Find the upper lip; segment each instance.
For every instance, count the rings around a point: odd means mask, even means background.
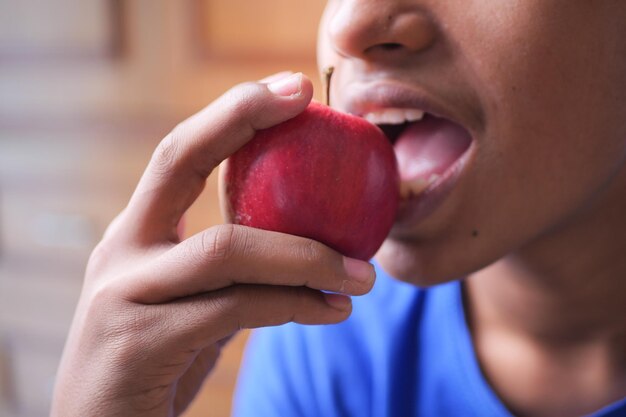
[[[341,105],[343,111],[361,117],[369,113],[391,108],[412,109],[418,109],[437,117],[444,118],[461,125],[471,131],[473,122],[460,111],[427,91],[423,87],[408,85],[394,81],[387,81],[383,80],[372,82],[353,82],[344,88],[344,95]]]

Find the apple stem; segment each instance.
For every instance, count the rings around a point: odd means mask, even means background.
[[[323,72],[324,102],[327,106],[330,106],[330,83],[332,75],[334,71],[334,67],[333,66],[329,66],[324,69]]]

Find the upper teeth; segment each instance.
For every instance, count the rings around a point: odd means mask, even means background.
[[[407,122],[414,122],[422,119],[424,115],[424,111],[417,109],[388,108],[390,109],[378,110],[363,115],[363,118],[374,124],[401,124]]]

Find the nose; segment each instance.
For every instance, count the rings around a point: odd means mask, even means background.
[[[424,11],[417,7],[414,0],[409,6],[406,0],[340,0],[333,13],[329,18],[326,30],[332,47],[340,54],[344,56],[372,60],[403,56],[425,50],[436,41],[437,29],[435,24]]]

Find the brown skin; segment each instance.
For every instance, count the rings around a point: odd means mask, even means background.
[[[479,359],[485,374],[505,403],[518,415],[541,416],[568,416],[589,413],[626,395],[626,263],[623,250],[626,246],[626,34],[626,3],[613,0],[520,0],[508,2],[476,0],[464,1],[408,0],[404,1],[330,0],[323,19],[319,43],[320,67],[335,66],[331,103],[340,108],[349,108],[351,84],[375,78],[393,81],[424,90],[453,109],[475,140],[470,162],[465,166],[460,181],[435,213],[422,221],[397,224],[377,257],[385,269],[402,280],[422,285],[431,285],[470,275],[465,285],[468,316]]]
[[[180,225],[183,214],[201,192],[208,174],[225,158],[253,137],[255,130],[267,128],[294,116],[304,109],[312,97],[311,81],[296,75],[294,90],[284,85],[272,92],[265,83],[247,83],[234,88],[198,114],[180,124],[161,142],[128,205],[111,225],[89,261],[84,286],[58,375],[51,416],[177,416],[188,406],[217,360],[222,346],[238,329],[276,325],[288,322],[327,324],[342,321],[350,315],[351,299],[341,295],[324,297],[319,289],[356,296],[372,289],[374,274],[371,264],[346,258],[319,243],[298,237],[229,225],[213,227],[187,239],[183,239]]]
[[[429,285],[471,274],[465,285],[468,316],[478,357],[488,379],[506,404],[519,415],[546,416],[579,415],[593,411],[626,394],[625,322],[626,265],[621,248],[626,247],[626,167],[626,3],[619,0],[511,0],[506,5],[496,0],[330,0],[320,30],[320,66],[335,65],[331,103],[340,108],[346,106],[351,82],[367,79],[389,80],[420,88],[453,110],[475,139],[472,155],[455,188],[434,214],[420,222],[398,222],[377,258],[388,271],[406,281]],[[52,412],[53,416],[139,416],[178,415],[189,403],[216,360],[223,342],[241,327],[258,327],[288,322],[333,323],[349,316],[350,302],[340,298],[333,308],[320,296],[319,288],[361,295],[372,287],[371,269],[363,267],[364,283],[348,278],[345,258],[310,240],[222,225],[184,240],[176,229],[184,212],[198,195],[210,170],[253,136],[254,129],[272,126],[302,111],[312,96],[310,81],[302,80],[300,93],[288,97],[272,94],[263,82],[239,86],[175,129],[159,147],[127,208],[113,223],[90,260],[85,284],[59,373]]]

